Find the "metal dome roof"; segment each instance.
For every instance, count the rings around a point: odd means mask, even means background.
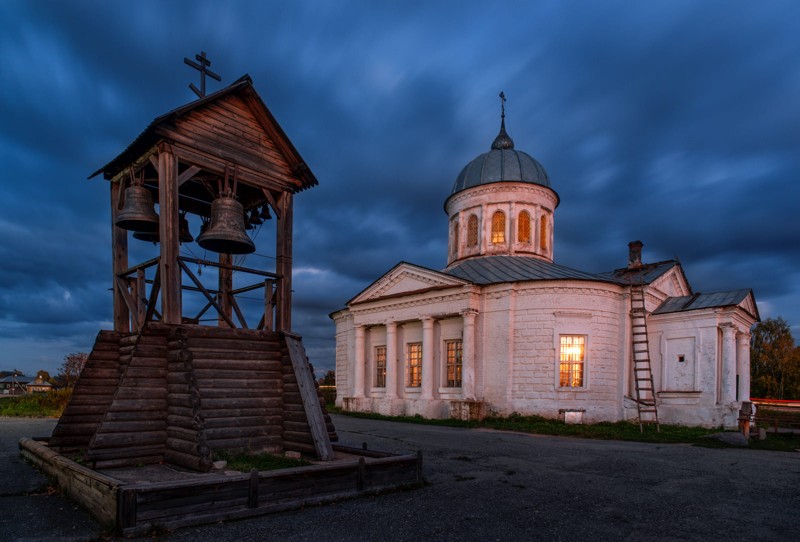
[[[451,191],[451,195],[472,187],[499,182],[525,182],[550,187],[550,181],[546,171],[540,163],[525,152],[515,150],[513,141],[506,132],[503,117],[499,134],[495,139],[489,152],[481,154],[464,167],[458,176]]]

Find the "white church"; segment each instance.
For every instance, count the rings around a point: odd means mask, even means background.
[[[518,149],[506,132],[503,113],[500,131],[489,150],[465,165],[444,205],[449,221],[447,268],[438,271],[402,261],[331,315],[336,327],[336,404],[347,411],[366,411],[392,415],[420,415],[430,418],[479,418],[486,415],[532,414],[578,422],[630,420],[691,425],[736,427],[741,401],[748,400],[750,388],[750,328],[760,319],[753,293],[749,289],[712,293],[694,293],[678,261],[642,262],[642,242],[630,242],[627,266],[607,272],[590,274],[554,263],[554,212],[560,201],[542,164]]]

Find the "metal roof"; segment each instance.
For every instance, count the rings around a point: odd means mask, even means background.
[[[511,282],[541,280],[580,280],[622,283],[614,278],[580,271],[564,266],[548,262],[538,258],[515,256],[486,256],[465,260],[442,272],[469,281],[475,284],[482,285]]]
[[[678,264],[674,259],[650,264],[645,264],[638,268],[622,268],[607,272],[603,272],[596,274],[602,277],[615,280],[627,284],[649,284],[664,274]]]
[[[699,293],[689,296],[671,297],[666,299],[652,314],[663,314],[711,308],[715,308],[733,306],[740,304],[752,292],[749,288],[731,291],[711,293]]]
[[[469,188],[481,185],[500,182],[523,182],[537,184],[550,188],[550,182],[547,172],[539,162],[526,153],[514,149],[514,142],[506,132],[503,118],[499,133],[491,145],[489,152],[481,154],[464,167],[458,176],[451,191],[451,195]]]

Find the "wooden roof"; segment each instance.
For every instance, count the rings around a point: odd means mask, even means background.
[[[228,87],[157,117],[145,129],[125,150],[104,166],[91,174],[90,179],[101,173],[105,179],[115,181],[126,175],[131,166],[137,171],[148,167],[149,159],[158,144],[165,142],[172,145],[184,170],[191,164],[217,176],[223,175],[226,166],[236,166],[239,182],[260,189],[288,191],[295,193],[317,185],[318,181],[255,90],[250,77],[245,75]]]

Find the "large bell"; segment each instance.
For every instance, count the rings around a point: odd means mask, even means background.
[[[198,245],[205,249],[219,253],[248,254],[255,251],[255,245],[246,233],[245,226],[243,206],[232,197],[226,196],[221,196],[212,201],[210,222],[205,230],[199,236],[197,240]]]
[[[124,207],[118,215],[115,224],[121,228],[138,232],[158,232],[159,217],[155,212],[152,197],[150,191],[142,185],[132,185],[125,189],[125,200]]]
[[[184,213],[180,215],[179,222],[179,243],[188,243],[194,241],[194,239],[189,229],[189,224]],[[133,237],[139,240],[157,243],[160,241],[160,235],[158,230],[151,232],[134,232]]]

